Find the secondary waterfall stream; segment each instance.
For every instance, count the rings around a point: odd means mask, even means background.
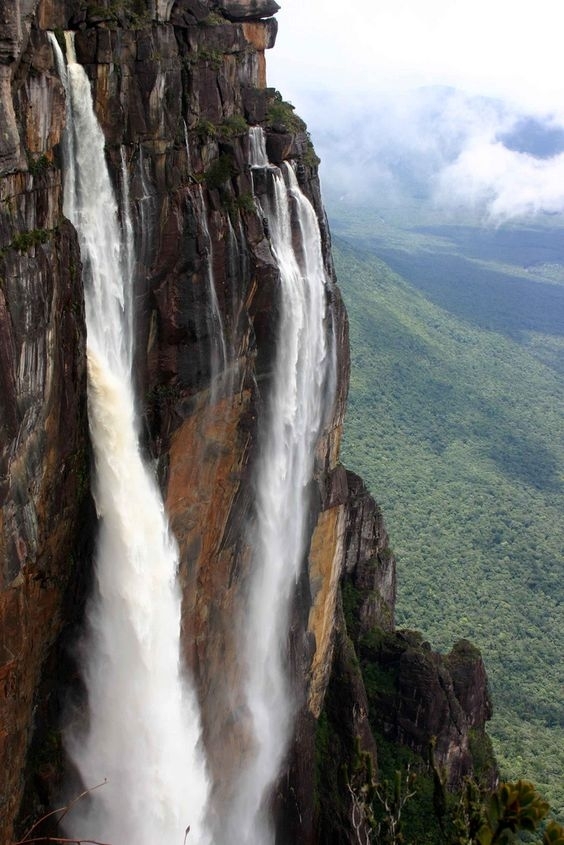
[[[255,743],[248,761],[244,761],[225,843],[236,842],[240,845],[268,845],[275,840],[269,813],[269,798],[287,750],[296,708],[289,677],[288,643],[290,607],[307,544],[308,487],[313,477],[315,451],[331,392],[331,355],[327,338],[327,277],[325,273],[318,221],[312,206],[301,191],[292,167],[286,163],[279,170],[268,163],[262,129],[254,128],[250,131],[251,167],[267,171],[268,188],[258,201],[280,272],[280,311],[272,383],[261,436],[261,455],[256,480],[256,528],[253,535],[253,568],[243,644],[247,672],[246,695]]]
[[[207,277],[210,306],[208,317],[208,328],[210,336],[210,374],[211,384],[210,395],[212,404],[214,404],[220,392],[219,383],[227,365],[228,359],[227,345],[223,325],[215,284],[213,244],[208,223],[208,213],[201,184],[196,192],[198,215],[203,231],[207,256]]]
[[[66,90],[67,110],[64,211],[78,230],[86,301],[89,421],[96,467],[93,491],[99,518],[95,591],[88,610],[88,634],[81,654],[88,697],[88,728],[85,734],[73,731],[66,746],[86,787],[107,779],[107,784],[90,795],[85,811],[76,808],[68,818],[68,835],[124,845],[181,845],[189,825],[191,845],[204,845],[210,841],[203,826],[209,787],[199,747],[200,725],[195,696],[180,671],[180,594],[176,583],[177,551],[169,532],[160,492],[141,456],[132,380],[131,292],[126,286],[131,282],[130,223],[119,224],[117,204],[106,164],[103,135],[94,114],[89,79],[74,57],[72,40],[67,39],[67,67],[55,37],[51,37],[60,75]]]

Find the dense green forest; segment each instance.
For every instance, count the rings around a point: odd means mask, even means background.
[[[420,629],[439,650],[448,650],[456,638],[469,638],[482,650],[489,674],[495,711],[490,729],[503,778],[529,777],[549,800],[555,816],[564,819],[564,704],[563,691],[564,616],[563,612],[564,502],[564,256],[551,251],[552,237],[548,229],[496,232],[468,227],[399,229],[365,213],[357,214],[332,214],[336,268],[351,322],[352,376],[343,457],[348,466],[362,474],[383,510],[398,559],[398,626]]]

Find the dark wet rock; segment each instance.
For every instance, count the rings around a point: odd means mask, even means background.
[[[255,20],[272,16],[281,8],[275,0],[216,0],[215,5],[231,21]]]

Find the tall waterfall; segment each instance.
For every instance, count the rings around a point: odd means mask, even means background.
[[[71,732],[67,748],[87,788],[107,778],[107,784],[89,795],[87,810],[74,809],[68,817],[69,835],[124,845],[182,845],[188,825],[190,845],[209,843],[203,822],[208,796],[207,774],[199,751],[200,729],[195,695],[182,678],[180,667],[180,596],[176,582],[177,552],[169,531],[160,492],[141,458],[132,382],[130,293],[127,289],[132,261],[128,251],[129,223],[119,227],[116,201],[104,157],[104,138],[94,113],[88,77],[74,59],[71,40],[67,44],[68,68],[54,37],[52,43],[67,96],[67,125],[65,183],[65,212],[79,232],[86,298],[89,420],[96,465],[94,496],[100,522],[96,561],[96,588],[87,613],[89,630],[82,654],[88,698],[88,727],[86,733]]]
[[[267,222],[271,246],[280,271],[280,317],[271,391],[261,443],[261,456],[256,483],[256,530],[254,536],[254,566],[245,626],[244,649],[247,665],[246,697],[256,744],[241,774],[232,820],[231,840],[244,845],[269,845],[274,837],[267,806],[289,742],[296,707],[288,675],[288,634],[290,606],[306,549],[307,535],[308,486],[312,479],[316,447],[327,407],[331,360],[327,339],[326,284],[318,222],[313,208],[299,188],[293,169],[286,163],[281,170],[268,165],[261,129],[252,129],[251,134],[251,167],[268,168],[269,190],[260,199],[260,211]]]

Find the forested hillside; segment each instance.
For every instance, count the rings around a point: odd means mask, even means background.
[[[563,319],[564,290],[559,255],[544,249],[551,237],[514,232],[504,253],[485,230],[461,229],[399,231],[360,216],[334,217],[335,260],[351,323],[352,374],[344,460],[364,477],[383,508],[399,563],[398,626],[420,629],[436,648],[447,650],[456,638],[467,637],[482,649],[491,682],[495,712],[491,732],[504,778],[528,777],[535,781],[561,819],[564,813],[564,703],[562,699],[564,638],[562,562],[564,547],[564,450]],[[401,277],[377,256],[384,255],[402,269]]]

